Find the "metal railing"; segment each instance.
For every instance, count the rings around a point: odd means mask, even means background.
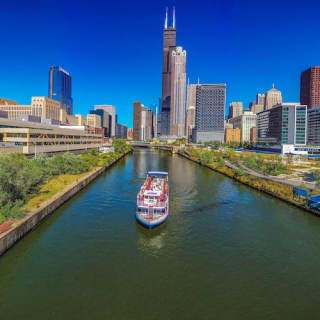
[[[154,208],[150,208],[150,207],[145,211],[138,211],[138,215],[142,216],[140,217],[146,220],[154,220],[154,218],[159,218],[165,215],[166,213],[166,208],[164,212],[160,211],[158,211]]]
[[[150,204],[149,203],[144,201],[145,200],[138,200],[137,203],[138,206],[142,206],[150,208],[156,208],[160,207],[162,208],[166,206],[166,202],[168,201],[158,201],[150,207]]]

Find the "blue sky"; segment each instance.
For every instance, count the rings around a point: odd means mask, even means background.
[[[234,101],[243,101],[245,106],[255,98],[256,93],[267,91],[274,81],[276,87],[281,90],[285,101],[299,101],[299,82],[300,72],[312,65],[320,65],[320,3],[316,1],[233,1],[102,1],[45,1],[13,1],[1,3],[0,36],[0,96],[16,100],[23,104],[29,104],[32,95],[48,95],[48,71],[50,65],[60,65],[71,73],[73,84],[74,112],[87,114],[93,104],[112,104],[116,106],[119,122],[132,126],[132,102],[138,100],[147,105],[158,102],[161,91],[162,36],[165,7],[176,6],[177,24],[177,44],[187,49],[187,72],[191,82],[196,82],[199,75],[201,83],[227,83],[227,103]]]

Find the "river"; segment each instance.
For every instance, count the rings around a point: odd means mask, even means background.
[[[140,149],[119,162],[57,211],[0,258],[0,319],[149,319],[316,319],[319,312],[320,279],[316,274],[320,268],[320,219],[287,204],[255,191],[232,180],[181,157],[164,152]],[[170,182],[170,216],[166,223],[154,230],[147,230],[137,224],[134,218],[136,194],[145,177],[148,170],[168,171]]]

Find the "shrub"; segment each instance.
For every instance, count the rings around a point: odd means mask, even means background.
[[[223,156],[218,155],[216,158],[217,163],[217,167],[220,168],[226,167],[225,166],[225,162],[223,158],[221,157]]]
[[[239,177],[240,177],[245,175],[246,174],[243,168],[241,167],[240,167],[236,170],[235,175]]]
[[[214,161],[213,158],[213,154],[212,152],[207,150],[203,150],[200,155],[200,162],[203,164],[208,164],[213,162]]]
[[[0,225],[6,220],[5,216],[0,213]]]

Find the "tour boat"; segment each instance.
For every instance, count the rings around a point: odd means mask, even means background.
[[[169,210],[169,197],[168,176],[168,172],[148,172],[147,178],[140,190],[137,196],[137,200],[136,217],[137,221],[146,227],[150,229],[157,226],[161,224],[168,218]]]

